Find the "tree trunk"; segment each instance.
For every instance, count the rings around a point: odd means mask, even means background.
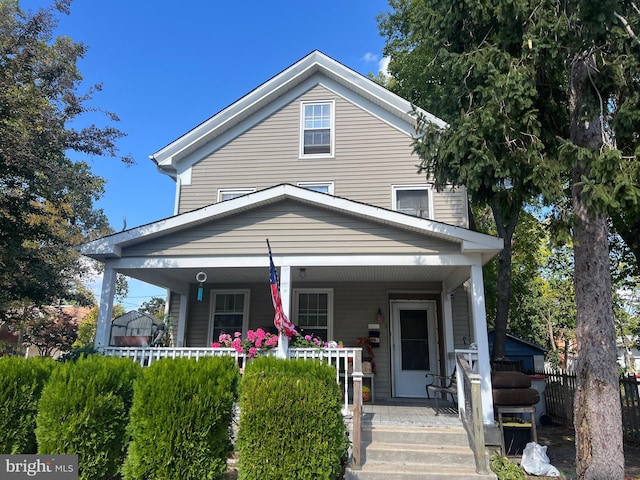
[[[497,296],[496,315],[494,329],[494,338],[492,356],[493,361],[505,357],[506,337],[509,308],[509,304],[511,295],[512,241],[516,226],[518,221],[521,205],[517,208],[508,209],[500,206],[493,200],[491,206],[497,230],[498,236],[502,238],[504,242],[504,247],[498,256],[497,289]]]
[[[609,266],[608,225],[604,215],[588,211],[580,182],[589,176],[589,159],[579,159],[574,162],[573,173],[572,198],[576,223],[574,229],[575,257],[576,338],[577,342],[576,392],[574,402],[574,420],[576,436],[576,466],[579,479],[600,480],[607,479],[624,479],[624,463],[620,396],[617,372],[617,357],[613,316],[611,282]],[[604,126],[599,116],[592,111],[586,120],[587,93],[598,73],[593,55],[581,54],[574,57],[569,75],[569,106],[571,110],[571,141],[577,146],[587,148],[596,153],[602,147]]]

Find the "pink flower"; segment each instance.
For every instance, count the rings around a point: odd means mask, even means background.
[[[249,348],[248,357],[251,358],[255,357],[257,350],[255,347],[251,347]]]
[[[237,338],[241,337],[242,333],[241,335],[241,332],[236,331],[234,334],[234,337]]]
[[[218,342],[213,342],[211,345],[212,348],[221,348],[221,344]]]

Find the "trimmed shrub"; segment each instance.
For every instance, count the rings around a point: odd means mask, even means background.
[[[198,360],[185,358],[163,359],[152,364],[136,381],[130,428],[132,438],[123,470],[125,479],[188,480],[219,479],[226,470],[228,456],[231,451],[231,426],[239,379],[239,372],[236,361],[230,357],[205,357]]]
[[[313,360],[284,360],[271,357],[261,357],[248,363],[242,380],[240,396],[240,424],[236,445],[239,456],[239,479],[244,480],[283,479],[314,480],[339,478],[346,459],[348,444],[346,429],[341,412],[340,390],[336,381],[334,368]]]
[[[38,453],[78,454],[79,464],[79,478],[83,480],[112,479],[119,473],[125,454],[128,437],[126,432],[133,395],[133,383],[141,368],[138,364],[128,359],[92,355],[73,362],[61,363],[52,374],[42,393],[37,420]]]
[[[44,358],[38,357],[26,359],[21,357],[0,357],[0,454],[35,454],[37,450],[36,437],[35,433],[38,404],[43,388],[55,364],[51,358]]]

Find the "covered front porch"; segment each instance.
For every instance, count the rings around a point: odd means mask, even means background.
[[[269,257],[265,240],[269,239],[279,277],[283,311],[300,331],[353,348],[363,346],[363,339],[372,345],[361,354],[370,359],[376,398],[423,398],[426,373],[450,376],[456,367],[455,350],[476,347],[477,357],[475,372],[479,373],[484,424],[493,423],[493,414],[482,267],[501,250],[503,240],[466,229],[284,184],[232,199],[83,244],[80,252],[105,264],[96,337],[96,348],[109,349],[112,311],[118,273],[167,289],[167,316],[173,347],[210,349],[221,333],[246,336],[250,330],[273,328],[274,313],[269,282]]]

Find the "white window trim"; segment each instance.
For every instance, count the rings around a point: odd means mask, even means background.
[[[423,190],[427,191],[429,212],[428,219],[434,220],[433,192],[433,189],[431,185],[421,184],[416,184],[412,185],[392,185],[392,210],[398,211],[397,204],[397,192],[407,190]],[[421,218],[420,216],[415,218]]]
[[[240,196],[256,192],[256,188],[222,188],[218,190],[217,202],[223,202],[223,195],[228,194],[237,194],[237,196]]]
[[[299,121],[300,127],[299,150],[299,156],[301,159],[316,158],[335,158],[335,100],[328,100],[326,101],[304,101],[300,103],[300,117]],[[306,105],[315,105],[325,104],[330,104],[331,108],[330,123],[330,153],[310,154],[304,154],[304,134],[305,130],[304,125],[304,109]]]
[[[330,181],[328,182],[297,182],[297,186],[301,187],[302,188],[306,188],[311,189],[311,187],[326,186],[328,191],[327,193],[331,195],[334,195],[334,182]]]
[[[293,289],[293,307],[292,312],[293,322],[296,327],[302,328],[304,327],[298,325],[298,319],[299,293],[326,293],[327,295],[328,312],[327,325],[327,341],[333,341],[333,329],[334,317],[333,313],[334,309],[333,302],[333,288],[300,288],[298,289]]]
[[[240,293],[244,294],[243,316],[242,325],[242,338],[246,337],[249,322],[250,290],[248,289],[211,289],[209,297],[209,317],[207,339],[212,342],[218,341],[212,338],[214,329],[214,321],[215,295],[220,294],[236,294]]]

